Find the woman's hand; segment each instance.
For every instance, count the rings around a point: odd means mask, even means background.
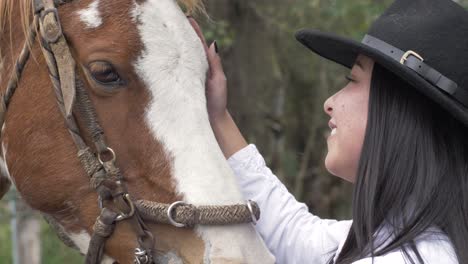
[[[207,107],[211,122],[217,122],[222,121],[223,118],[226,118],[227,112],[227,80],[222,66],[221,59],[218,53],[218,49],[216,41],[214,41],[207,50],[207,56],[210,69],[207,75],[206,86]]]
[[[210,120],[210,123],[218,143],[226,158],[228,158],[241,149],[247,146],[246,140],[244,138],[227,110],[227,81],[223,69],[216,42],[214,42],[208,47],[201,31],[198,25],[194,19],[189,17],[189,20],[192,26],[201,40],[205,49],[210,69],[207,74],[206,86],[207,108]]]
[[[227,82],[220,57],[218,53],[218,49],[216,41],[212,43],[209,48],[199,26],[193,18],[189,17],[189,20],[192,26],[201,40],[206,52],[209,65],[209,70],[207,74],[206,85],[207,108],[211,123],[219,122],[223,119],[227,117]]]

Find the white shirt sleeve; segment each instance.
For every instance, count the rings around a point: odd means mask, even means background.
[[[278,264],[297,263],[327,263],[336,251],[340,243],[345,240],[352,222],[321,219],[309,212],[307,206],[303,203],[299,203],[265,164],[264,160],[254,145],[249,145],[228,159],[230,165],[236,175],[245,199],[256,201],[261,211],[261,215],[256,227],[271,252],[275,255]]]

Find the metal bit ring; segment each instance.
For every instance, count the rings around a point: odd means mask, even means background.
[[[186,226],[185,224],[179,223],[174,220],[172,216],[172,212],[176,207],[176,206],[180,205],[184,205],[187,204],[181,201],[177,201],[170,205],[167,211],[167,216],[169,221],[173,226],[181,228]]]
[[[135,251],[135,256],[134,263],[137,264],[149,264],[150,262],[150,258],[147,253],[146,250],[140,248],[136,248]]]
[[[106,152],[107,150],[110,154],[111,152],[112,158],[111,157],[110,162],[115,162],[116,158],[116,156],[115,152],[112,148],[108,147],[107,146]],[[104,162],[101,157],[101,153],[98,153],[98,160],[102,166],[104,163]]]
[[[257,220],[258,220],[253,211],[252,202],[251,200],[247,200],[247,206],[250,212],[252,220],[253,225],[256,225],[257,224]]]

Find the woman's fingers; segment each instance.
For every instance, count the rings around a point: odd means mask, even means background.
[[[191,25],[200,39],[205,49],[210,67],[209,76],[210,79],[214,78],[225,79],[224,71],[223,70],[221,60],[218,54],[218,49],[216,41],[211,44],[209,48],[207,44],[201,29],[198,24],[192,17],[188,17],[188,19]]]
[[[218,48],[217,43],[215,40],[210,46],[207,52],[207,55],[210,68],[210,79],[215,79],[226,80],[222,64],[221,59],[218,53]]]
[[[223,69],[220,57],[217,52],[217,46],[216,42],[213,42],[208,49],[207,56],[210,68],[207,78],[206,86],[207,106],[211,122],[215,122],[215,120],[221,120],[224,116],[226,112],[227,102],[227,83],[225,75]]]
[[[197,22],[192,17],[187,17],[191,25],[200,39],[204,47],[209,65],[209,70],[207,73],[206,87],[207,105],[207,109],[211,120],[219,120],[226,114],[227,96],[227,81],[223,69],[221,59],[218,53],[218,49],[216,41],[212,43],[208,48],[208,46],[201,30]]]

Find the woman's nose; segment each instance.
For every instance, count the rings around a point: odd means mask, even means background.
[[[332,102],[332,97],[334,96],[330,97],[324,102],[324,109],[325,113],[328,113],[326,114],[331,115],[332,111],[333,111]]]

